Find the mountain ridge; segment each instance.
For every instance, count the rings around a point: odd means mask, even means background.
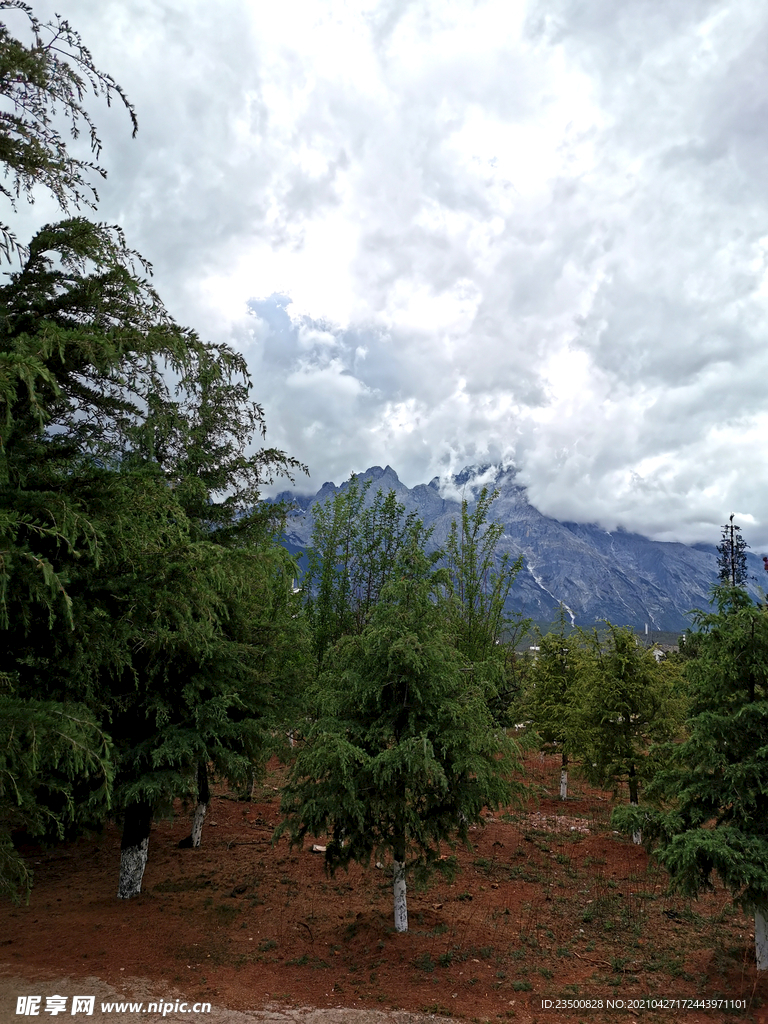
[[[717,545],[689,546],[678,542],[656,541],[623,529],[610,532],[595,524],[563,522],[544,515],[529,502],[525,488],[516,483],[516,469],[485,466],[463,468],[447,485],[456,494],[463,487],[471,511],[483,482],[499,493],[491,508],[490,521],[503,523],[504,533],[497,546],[497,555],[524,556],[524,566],[513,586],[507,604],[507,612],[519,612],[539,622],[552,621],[562,601],[575,624],[589,628],[604,619],[641,630],[647,624],[649,631],[679,632],[692,627],[691,609],[709,607],[711,586],[717,581]],[[391,466],[372,466],[355,477],[359,483],[372,480],[367,500],[372,501],[377,491],[394,490],[406,513],[416,511],[427,526],[435,527],[430,543],[432,548],[444,547],[453,520],[461,511],[461,502],[442,494],[438,477],[408,489]],[[271,501],[283,501],[295,507],[286,524],[284,542],[289,549],[300,556],[310,545],[313,522],[312,507],[348,487],[349,480],[339,485],[327,480],[314,495],[298,495],[291,491],[283,491]],[[764,563],[755,555],[747,551],[748,569],[752,577]]]

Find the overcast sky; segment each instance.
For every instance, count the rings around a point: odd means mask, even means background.
[[[81,33],[98,66],[119,80],[136,107],[141,128],[133,141],[125,110],[88,103],[104,140],[100,219],[123,224],[129,243],[154,262],[156,286],[175,317],[211,341],[226,341],[246,355],[267,420],[267,441],[310,465],[311,479],[296,480],[303,494],[376,464],[390,464],[409,487],[484,460],[516,464],[534,505],[559,518],[623,526],[659,539],[714,542],[730,512],[744,513],[744,535],[756,552],[768,542],[768,6],[752,0],[381,0],[79,0],[33,1],[38,16],[60,10]],[[33,213],[40,222],[60,216],[42,196]],[[4,11],[8,25],[22,27],[20,15]]]

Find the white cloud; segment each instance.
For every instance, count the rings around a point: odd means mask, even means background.
[[[766,425],[768,274],[768,79],[764,73],[768,13],[752,0],[678,0],[674,4],[519,0],[295,0],[267,6],[243,0],[211,5],[197,0],[129,0],[118,6],[83,0],[71,16],[100,66],[114,74],[139,109],[140,133],[133,142],[124,112],[93,109],[105,142],[101,216],[122,222],[132,243],[155,262],[157,287],[180,320],[245,350],[268,421],[269,440],[311,465],[313,485],[377,463],[392,465],[409,485],[491,459],[517,462],[534,503],[549,514],[686,540],[714,540],[732,508],[743,509],[746,540],[768,545],[768,471],[761,456]],[[39,0],[39,14],[53,12],[53,0]]]

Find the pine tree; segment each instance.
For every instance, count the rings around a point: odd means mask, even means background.
[[[718,554],[718,578],[722,585],[734,587],[745,587],[748,576],[746,558],[746,551],[748,546],[742,536],[740,527],[733,524],[734,514],[730,514],[729,523],[722,527],[721,544],[717,546]]]
[[[631,804],[638,805],[641,786],[657,767],[647,756],[651,745],[674,737],[681,731],[687,708],[685,692],[676,662],[657,662],[651,651],[642,647],[632,630],[607,623],[607,633],[602,638],[595,629],[590,633],[579,631],[582,645],[582,654],[575,697],[576,707],[570,721],[575,727],[572,750],[581,758],[581,769],[586,778],[595,785],[617,787],[626,783]],[[640,842],[639,830],[635,829],[635,841]]]
[[[87,704],[113,739],[115,767],[113,806],[124,822],[123,897],[139,891],[151,820],[177,797],[193,795],[201,761],[235,785],[250,786],[255,771],[273,747],[273,728],[289,714],[282,704],[285,687],[295,691],[301,669],[303,622],[290,589],[296,564],[276,542],[269,515],[250,516],[248,527],[211,531],[183,507],[185,492],[195,494],[197,481],[178,476],[170,481],[159,463],[130,450],[120,463],[104,467],[91,457],[71,460],[44,458],[66,445],[66,430],[50,441],[40,435],[40,472],[35,476],[24,462],[25,486],[7,491],[16,507],[79,508],[96,540],[95,555],[58,550],[54,539],[37,537],[33,558],[59,564],[58,581],[66,590],[68,619],[62,623],[43,605],[32,605],[22,589],[24,558],[15,573],[9,560],[6,612],[15,627],[5,653],[9,668],[16,667],[21,694]],[[10,474],[17,474],[16,443],[8,448]],[[44,627],[48,632],[45,655],[39,655],[37,638]],[[218,514],[213,499],[205,503],[205,516]],[[237,520],[238,507],[227,506],[225,514]],[[16,551],[25,537],[16,535]]]
[[[527,677],[527,690],[524,700],[524,714],[529,717],[543,743],[559,748],[561,755],[560,799],[567,800],[569,758],[578,744],[577,712],[579,705],[577,696],[580,664],[582,660],[582,646],[578,635],[568,628],[565,608],[561,605],[555,627],[545,635],[538,631],[536,656]]]
[[[31,885],[31,874],[14,853],[9,831],[20,822],[31,835],[59,836],[84,815],[102,816],[109,805],[111,776],[110,745],[91,709],[70,703],[22,697],[18,692],[19,671],[27,662],[15,658],[17,640],[31,635],[33,618],[42,621],[29,662],[40,661],[40,638],[51,628],[72,628],[74,623],[64,561],[83,557],[98,558],[98,537],[81,503],[63,499],[54,482],[66,475],[61,448],[45,447],[42,432],[52,415],[50,401],[61,397],[47,361],[60,343],[49,325],[33,330],[40,317],[33,288],[13,301],[6,287],[0,307],[0,628],[3,638],[0,661],[0,724],[3,764],[0,777],[0,888],[16,896]],[[97,157],[101,142],[82,100],[89,87],[108,101],[116,94],[127,108],[136,131],[134,110],[115,80],[96,69],[80,38],[62,18],[43,26],[21,0],[0,0],[0,10],[16,9],[27,16],[34,39],[30,47],[11,35],[4,23],[0,23],[0,94],[6,102],[0,123],[0,159],[8,184],[0,185],[0,191],[13,205],[22,192],[31,201],[35,185],[46,185],[62,209],[96,202],[96,192],[86,179],[88,172],[105,173],[98,165],[72,157],[52,118],[57,110],[69,120],[72,138],[86,125],[92,150]],[[21,245],[10,227],[0,223],[0,250],[9,261],[14,250],[31,260],[32,248]],[[116,264],[133,258],[118,233],[100,229],[103,239],[115,240]],[[17,331],[12,324],[24,316],[26,325]],[[76,244],[67,255],[77,258]],[[88,379],[78,382],[87,393]],[[78,429],[88,430],[84,417]]]
[[[0,675],[13,689],[9,735],[50,736],[53,760],[13,750],[5,794],[18,790],[25,820],[52,835],[79,821],[67,808],[84,809],[97,821],[110,804],[124,824],[120,896],[139,892],[151,820],[178,796],[195,796],[202,763],[245,787],[272,743],[273,725],[285,717],[283,694],[302,670],[303,621],[290,592],[295,565],[274,540],[280,517],[259,505],[259,488],[272,472],[289,474],[299,463],[272,448],[246,454],[255,433],[264,435],[263,410],[248,399],[251,385],[243,358],[225,346],[211,346],[174,322],[144,275],[152,268],[127,246],[120,230],[77,217],[42,228],[22,252],[21,267],[0,290],[0,630]],[[13,107],[0,124],[0,155],[18,193],[45,183],[62,205],[96,202],[83,177],[97,166],[70,158],[50,119],[54,105],[61,104],[76,137],[79,122],[87,124],[95,152],[100,143],[81,101],[88,84],[109,99],[114,92],[132,109],[113,79],[97,71],[76,33],[62,20],[41,27],[24,3],[0,0],[0,9],[18,8],[29,16],[36,42],[27,49],[0,26],[1,90]],[[66,761],[72,729],[55,740],[52,722],[71,722],[80,721],[81,761]],[[0,798],[0,843],[8,850],[7,799]],[[2,229],[8,254],[17,243],[9,229]],[[169,369],[180,381],[173,395],[166,383]],[[99,783],[82,790],[86,773]]]
[[[473,681],[468,664],[455,647],[436,599],[447,582],[445,571],[433,569],[440,552],[427,557],[423,549],[425,534],[415,535],[397,559],[397,573],[384,587],[361,634],[343,636],[329,651],[307,707],[313,721],[295,763],[281,802],[285,820],[278,833],[289,829],[293,843],[301,843],[306,835],[327,836],[326,865],[332,871],[353,861],[367,865],[372,858],[393,863],[395,930],[407,930],[406,875],[414,870],[424,877],[432,868],[449,869],[452,861],[440,859],[440,842],[468,841],[468,826],[481,820],[482,809],[509,803],[515,792],[510,776],[518,769],[516,744],[492,721],[484,688]]]
[[[198,803],[207,803],[199,765],[203,764],[245,795],[276,745],[276,729],[285,717],[281,704],[283,684],[301,644],[300,624],[290,616],[290,583],[296,568],[276,544],[230,549],[204,542],[160,551],[125,582],[121,604],[110,618],[113,629],[134,652],[121,674],[108,677],[107,699],[116,760],[115,803],[124,820],[124,849],[133,851],[141,844],[144,861],[151,817],[169,811],[174,798],[198,796]],[[120,896],[133,896],[140,888],[140,877],[132,878],[126,869]]]
[[[755,915],[756,968],[768,970],[768,753],[768,610],[753,603],[741,587],[720,586],[714,589],[715,612],[696,612],[697,633],[692,634],[694,654],[684,662],[691,700],[686,739],[664,751],[670,762],[659,770],[647,792],[661,804],[657,813],[645,815],[645,838],[658,844],[656,854],[669,872],[674,885],[689,896],[710,888],[712,873],[717,874],[741,907]],[[615,824],[625,830],[637,826],[631,814],[614,814]]]

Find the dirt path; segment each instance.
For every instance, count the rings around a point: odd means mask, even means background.
[[[292,1007],[271,1004],[264,1008],[246,1012],[227,1009],[212,1002],[210,1012],[176,1012],[175,1007],[184,1003],[184,994],[170,986],[139,978],[129,978],[117,989],[95,977],[43,979],[39,977],[32,981],[5,973],[10,968],[0,963],[0,1024],[17,1024],[32,1017],[16,1013],[18,997],[40,996],[38,1020],[72,1019],[73,996],[94,996],[94,1013],[79,1012],[73,1016],[76,1021],[123,1023],[138,1021],[148,1024],[164,1021],[180,1022],[186,1021],[204,1024],[435,1024],[460,1024],[448,1018],[397,1011],[384,1012],[369,1009]],[[174,1005],[166,1014],[125,1009],[102,1013],[102,1004],[133,1002],[147,1005],[161,1000]],[[46,998],[55,995],[66,997],[65,1009],[59,1014],[45,1013]]]

